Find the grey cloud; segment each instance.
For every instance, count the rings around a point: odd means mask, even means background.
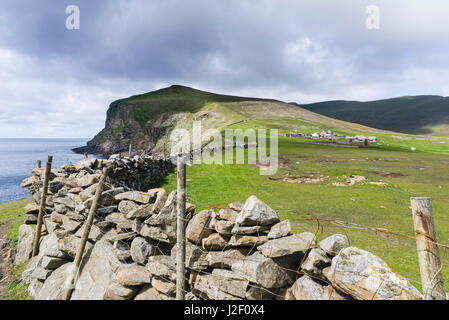
[[[448,49],[449,43],[448,24],[449,4],[443,0],[435,0],[432,7],[418,0],[327,1],[321,0],[300,1],[238,0],[217,1],[205,0],[100,1],[50,0],[31,1],[3,0],[0,16],[0,79],[4,84],[0,89],[0,136],[22,134],[33,130],[39,135],[39,125],[45,117],[55,127],[49,132],[70,137],[90,137],[102,128],[108,103],[115,99],[177,83],[223,93],[276,98],[285,101],[309,102],[328,99],[372,99],[411,94],[448,94],[449,86],[445,80],[449,73]],[[76,3],[81,9],[81,29],[74,31],[65,30],[65,7]],[[381,30],[365,29],[366,5],[378,5],[381,10]],[[16,124],[28,122],[34,129],[20,131]],[[18,116],[17,107],[25,111]]]

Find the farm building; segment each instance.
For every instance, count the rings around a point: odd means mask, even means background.
[[[322,130],[320,134],[323,137],[328,137],[333,136],[335,135],[333,131],[329,129],[324,129],[326,130]]]

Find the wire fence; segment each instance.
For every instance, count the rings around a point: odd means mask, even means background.
[[[332,233],[336,230],[340,233],[344,234],[351,240],[350,233],[355,230],[359,232],[368,232],[377,236],[382,235],[384,244],[387,252],[391,251],[393,246],[400,246],[403,241],[409,241],[410,245],[416,246],[416,235],[421,231],[412,229],[404,230],[392,230],[382,227],[371,226],[337,219],[315,216],[288,219],[293,223],[314,225],[314,234],[324,234],[332,229]],[[184,290],[191,298],[192,290],[195,297],[213,299],[201,287],[190,275],[195,273],[206,278],[212,279],[218,283],[227,277],[220,274],[215,274],[210,267],[203,270],[199,268],[193,268],[187,264],[187,273],[183,279],[190,285]],[[335,281],[324,276],[315,274],[302,270],[301,266],[307,257],[307,254],[302,254],[296,268],[291,268],[277,264],[277,266],[296,280],[305,275],[315,280],[319,284],[332,288],[329,298],[335,295],[339,297],[343,294],[334,289]],[[281,299],[289,298],[286,294],[287,287],[281,288],[266,288],[249,281],[247,282],[248,290],[253,289],[262,293],[264,298]],[[426,235],[426,241],[438,247],[440,251],[441,267],[446,273],[449,266],[449,244],[438,241]],[[176,286],[175,277],[163,275],[158,278],[172,286],[165,294],[154,289],[154,294],[159,294],[162,300],[174,294]],[[244,261],[257,263],[261,260],[251,257],[257,250],[258,245],[256,242],[251,246],[245,246],[247,252]],[[118,239],[114,241],[114,248],[118,250],[130,250],[131,239]],[[152,240],[151,244],[157,249],[157,255],[167,255],[167,244],[160,240]],[[221,209],[215,204],[208,204],[188,196],[188,201],[194,204],[213,209]],[[398,277],[405,279],[419,288],[422,282],[418,277],[409,275]],[[211,251],[224,253],[234,247],[224,244],[220,250],[207,250],[199,244],[198,248],[207,252]],[[201,232],[200,239],[205,233],[218,232],[214,226],[206,225]],[[110,236],[110,231],[99,227],[95,229],[100,232],[100,236],[95,240]],[[105,184],[107,188],[112,189],[118,187],[111,179],[107,178]],[[106,220],[107,215],[95,213],[95,222]],[[249,236],[255,237],[266,237],[266,231],[257,231]],[[378,288],[373,294],[371,299],[375,299],[378,292],[385,283],[382,279]],[[245,296],[234,296],[230,293],[223,292],[223,296],[231,298],[245,298]],[[309,249],[317,248],[317,241],[309,242]],[[369,275],[362,273],[358,273],[358,277],[369,277]],[[238,282],[243,279],[236,274],[234,280]],[[132,231],[132,228],[122,228],[121,232]],[[224,238],[229,239],[232,234],[224,234]],[[98,208],[103,209],[109,207],[100,204]],[[77,274],[76,279],[80,276],[81,268]],[[188,224],[189,219],[185,219],[183,223]],[[224,270],[230,268],[222,265]],[[172,272],[176,272],[175,267]],[[206,285],[214,285],[210,283]]]

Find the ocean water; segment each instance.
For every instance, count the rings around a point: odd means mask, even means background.
[[[31,170],[37,167],[37,160],[42,160],[42,167],[45,167],[46,161],[49,154],[53,156],[52,168],[57,168],[65,164],[75,163],[83,159],[83,155],[77,154],[71,151],[72,148],[84,146],[89,139],[0,139],[0,204],[31,196],[27,189],[21,189],[20,185],[23,179],[32,175]]]

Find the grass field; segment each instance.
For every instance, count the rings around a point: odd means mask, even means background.
[[[0,236],[7,234],[12,243],[13,248],[17,244],[18,238],[18,230],[25,220],[25,211],[24,207],[33,201],[30,199],[21,199],[16,201],[0,205]],[[26,292],[28,286],[21,281],[21,275],[26,263],[14,267],[10,266],[8,283],[6,286],[0,286],[3,292],[0,292],[0,297],[2,294],[4,299],[13,300],[27,300],[31,299]]]
[[[3,234],[7,234],[9,239],[11,239],[14,243],[18,241],[18,230],[20,226],[24,222],[25,218],[25,211],[24,207],[28,204],[32,202],[32,200],[27,198],[28,199],[21,199],[10,203],[0,204],[0,229]]]
[[[343,148],[312,144],[311,139],[279,137],[279,171],[272,177],[259,175],[259,168],[254,165],[196,165],[187,167],[187,193],[199,210],[213,208],[217,210],[234,201],[244,202],[249,196],[254,194],[278,212],[282,219],[290,219],[295,232],[314,231],[319,239],[335,233],[346,233],[353,245],[370,251],[382,258],[395,270],[408,278],[419,288],[419,271],[410,206],[410,197],[419,196],[432,197],[438,238],[441,243],[449,243],[449,200],[447,196],[449,187],[449,140],[390,134],[365,134],[378,136],[381,145],[377,148]],[[280,128],[279,132],[318,132],[322,127],[297,120],[273,121],[245,121],[229,128]],[[314,216],[340,220],[399,232],[401,236],[361,229],[343,227],[330,222],[320,222],[304,220]],[[362,175],[368,178],[367,182],[345,187],[337,187],[332,183],[345,181],[345,177],[352,174]],[[287,175],[292,177],[325,178],[322,182],[313,184],[284,182],[280,180]],[[168,190],[176,189],[176,174],[170,174],[161,185]],[[449,269],[447,252],[440,248],[442,258],[445,263],[443,272],[449,288]],[[356,135],[361,132],[336,130],[340,134]],[[368,182],[381,182],[385,185],[373,185]],[[413,145],[417,151],[409,150]]]

